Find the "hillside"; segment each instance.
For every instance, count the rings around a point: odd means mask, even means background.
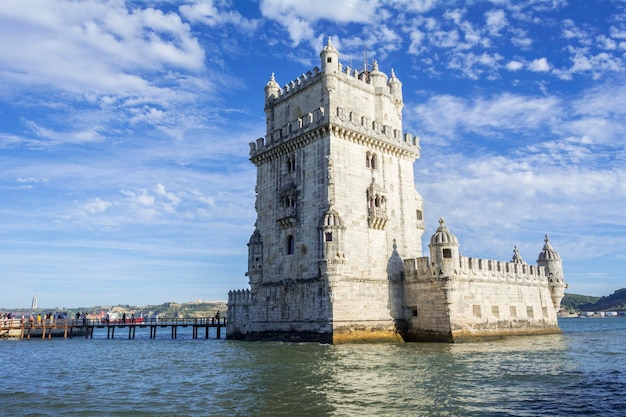
[[[565,293],[561,303],[562,311],[568,313],[577,314],[581,311],[580,306],[594,303],[600,299],[600,297],[594,296],[589,296],[577,294],[573,294]]]
[[[597,301],[581,304],[579,308],[584,311],[626,311],[626,288],[616,290],[612,295],[600,297]]]
[[[566,293],[561,303],[563,310],[573,313],[577,313],[581,311],[626,311],[626,288],[623,288],[616,291],[612,294],[608,296],[597,297]]]

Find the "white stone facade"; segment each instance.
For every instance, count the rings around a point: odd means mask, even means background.
[[[321,70],[317,67],[281,88],[272,76],[265,88],[266,136],[250,144],[250,160],[257,168],[256,200],[257,224],[249,243],[249,290],[230,291],[229,296],[227,337],[269,340],[305,340],[335,343],[355,341],[450,340],[469,334],[480,336],[489,328],[508,326],[515,321],[526,331],[543,323],[542,331],[558,331],[555,304],[546,305],[544,298],[550,295],[544,267],[533,267],[529,284],[506,281],[494,296],[489,288],[495,281],[477,284],[471,273],[484,270],[457,256],[459,266],[451,269],[450,282],[458,276],[452,289],[433,279],[435,264],[422,257],[423,201],[414,186],[413,162],[420,156],[419,138],[402,132],[402,85],[392,70],[390,78],[379,70],[376,61],[370,71],[359,71],[344,67],[339,63],[339,54],[329,41],[321,54]],[[515,304],[521,310],[517,321],[511,320],[504,306],[513,294],[522,294]],[[527,306],[533,306],[533,320],[526,320]],[[524,285],[528,290],[506,290]],[[476,305],[482,306],[476,321]]]

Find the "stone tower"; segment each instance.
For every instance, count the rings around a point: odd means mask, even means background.
[[[306,340],[333,343],[349,341],[397,340],[396,321],[403,318],[403,259],[422,257],[423,203],[414,186],[413,162],[420,156],[419,139],[402,131],[402,85],[392,70],[390,77],[382,72],[375,61],[371,67],[357,69],[341,66],[338,52],[329,40],[320,54],[320,69],[316,67],[280,88],[273,75],[265,87],[266,136],[250,144],[250,159],[257,169],[256,194],[257,226],[249,242],[248,276],[251,289],[230,292],[229,299],[227,336],[231,338],[277,340]]]
[[[548,278],[551,296],[554,306],[558,311],[560,308],[560,304],[563,298],[565,288],[567,288],[567,284],[565,284],[561,258],[551,245],[548,235],[546,235],[544,240],[545,244],[537,259],[537,265],[545,267],[546,275]]]

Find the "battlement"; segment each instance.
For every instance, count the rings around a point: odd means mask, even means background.
[[[368,117],[347,110],[341,107],[337,107],[334,112],[336,116],[332,118],[340,127],[349,129],[352,134],[340,129],[335,129],[337,133],[349,136],[353,139],[358,140],[360,136],[364,140],[368,138],[375,138],[382,142],[400,147],[414,153],[414,157],[419,157],[420,149],[420,138],[409,133],[404,133],[399,129],[395,129],[388,125],[376,120],[372,120]],[[323,107],[319,107],[314,111],[285,124],[280,128],[268,133],[265,138],[261,138],[249,143],[251,159],[292,139],[312,131],[331,120]]]
[[[269,94],[266,100],[266,106],[274,105],[286,99],[318,81],[321,81],[321,71],[316,65],[315,67],[286,84],[281,89],[280,87],[274,90],[273,94]],[[373,89],[371,82],[371,72],[367,71],[360,71],[349,66],[344,66],[339,62],[338,71],[327,75],[334,75],[339,76],[342,81],[351,82],[353,86]],[[391,86],[387,86],[385,93],[391,95],[392,91]],[[381,72],[377,71],[378,73],[383,75],[386,80],[388,75]],[[396,77],[392,72],[392,78]]]
[[[479,280],[500,281],[510,283],[511,281],[520,282],[541,282],[548,283],[548,278],[545,271],[545,267],[512,262],[483,259],[459,256],[459,267],[454,270],[455,276],[462,277],[466,277],[466,279]],[[438,277],[438,271],[432,268],[428,257],[420,257],[422,258],[406,259],[404,262],[406,280],[430,280],[434,277]]]
[[[286,99],[317,81],[321,79],[320,75],[321,73],[317,66],[310,70],[278,89],[274,91],[275,94],[268,95],[266,99],[266,106],[274,105]]]
[[[250,301],[250,289],[244,290],[233,290],[229,291],[228,296],[228,305],[234,305],[232,306],[241,305],[247,305]]]

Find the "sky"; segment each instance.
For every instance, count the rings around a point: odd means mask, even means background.
[[[403,84],[404,130],[421,138],[421,158],[414,163],[416,188],[424,199],[424,249],[442,217],[458,239],[463,256],[510,261],[516,245],[525,261],[534,265],[546,235],[562,259],[568,293],[603,296],[626,286],[626,1],[500,0],[484,1],[394,0],[238,1],[2,0],[0,10],[0,308],[28,307],[36,294],[40,308],[226,300],[229,290],[247,288],[247,243],[254,229],[255,168],[249,161],[249,143],[265,135],[264,89],[273,72],[281,86],[321,64],[318,57],[329,36],[340,54],[340,62],[355,68],[376,60],[381,71],[396,74]]]

